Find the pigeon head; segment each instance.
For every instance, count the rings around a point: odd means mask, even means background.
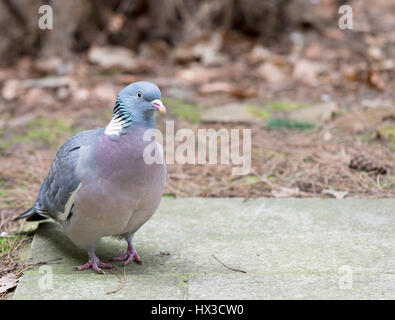
[[[112,120],[106,128],[105,133],[109,135],[118,135],[126,132],[126,129],[133,126],[142,126],[150,128],[154,128],[155,122],[154,115],[155,111],[165,113],[166,111],[164,106],[160,99],[161,95],[160,89],[154,83],[141,81],[133,83],[127,86],[119,92],[113,112]]]
[[[161,94],[160,89],[154,84],[150,82],[144,82],[142,81],[133,83],[121,90],[118,96],[122,101],[129,111],[133,114],[149,114],[155,111],[165,112],[165,109],[161,101],[160,102]]]

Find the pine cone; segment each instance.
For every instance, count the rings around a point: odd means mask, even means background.
[[[349,168],[354,169],[359,171],[372,172],[376,173],[377,174],[387,174],[389,170],[389,166],[386,165],[378,162],[376,160],[364,155],[357,155],[350,161]]]

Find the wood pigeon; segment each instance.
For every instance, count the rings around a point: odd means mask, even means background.
[[[105,128],[83,131],[74,135],[58,150],[47,177],[42,185],[34,206],[15,219],[39,220],[51,218],[60,223],[65,233],[74,243],[88,252],[89,259],[86,264],[76,267],[76,271],[91,268],[100,274],[104,273],[101,268],[114,268],[109,264],[101,262],[95,254],[95,248],[100,239],[105,236],[115,236],[125,239],[128,244],[127,252],[112,261],[124,261],[125,266],[134,260],[141,265],[142,261],[133,245],[133,235],[155,212],[160,202],[166,178],[166,166],[164,162],[148,164],[144,157],[144,150],[148,145],[153,146],[152,150],[163,160],[163,147],[152,137],[146,141],[143,137],[146,130],[155,128],[155,111],[166,112],[161,100],[161,92],[155,84],[148,82],[136,82],[127,86],[119,92],[110,122]]]

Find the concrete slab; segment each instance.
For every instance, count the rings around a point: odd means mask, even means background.
[[[120,284],[119,279],[111,273],[100,277],[91,273],[80,276],[70,273],[68,274],[53,272],[50,283],[46,269],[42,272],[29,272],[24,275],[18,289],[14,299],[50,300],[54,299],[65,300],[110,299],[164,299],[177,300],[186,299],[187,287],[184,282],[186,278],[181,276],[163,275],[150,276],[146,275],[132,275],[128,276],[124,286],[118,291]],[[122,275],[121,270],[116,273]]]
[[[71,269],[75,266],[84,263],[87,258],[86,253],[74,246],[61,231],[61,227],[53,223],[42,223],[33,240],[30,256],[34,262],[63,257],[59,262],[50,264],[51,285],[45,285],[48,278],[48,266],[26,272],[16,290],[14,299],[293,299],[395,299],[395,199],[251,199],[244,203],[242,199],[217,198],[213,199],[193,198],[174,199],[164,198],[157,213],[135,236],[135,245],[144,262],[143,265],[132,264],[128,266],[125,286],[115,294],[106,293],[119,287],[119,279],[111,273],[101,276],[90,270],[78,272]],[[97,249],[97,254],[104,261],[121,254],[126,248],[126,244],[116,239],[103,238]],[[213,255],[230,267],[243,270],[247,273],[237,272],[226,267],[215,259]],[[122,267],[115,272],[122,275]]]

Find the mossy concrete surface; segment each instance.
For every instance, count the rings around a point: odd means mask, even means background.
[[[61,229],[57,224],[45,222],[40,225],[32,243],[30,258],[36,262],[63,258],[25,272],[15,292],[14,299],[395,299],[395,199],[344,199],[340,200],[308,199],[250,199],[246,202],[236,198],[186,198],[180,199],[164,198],[156,214],[135,236],[135,246],[144,262],[142,266],[134,263],[127,266],[124,287],[115,293],[108,293],[119,288],[121,280],[110,272],[100,276],[91,270],[74,271],[72,267],[85,263],[87,258],[86,253],[76,247],[62,234]],[[126,244],[119,240],[111,238],[103,238],[97,249],[97,254],[104,262],[126,250]],[[116,272],[123,279],[123,269],[118,262]]]

